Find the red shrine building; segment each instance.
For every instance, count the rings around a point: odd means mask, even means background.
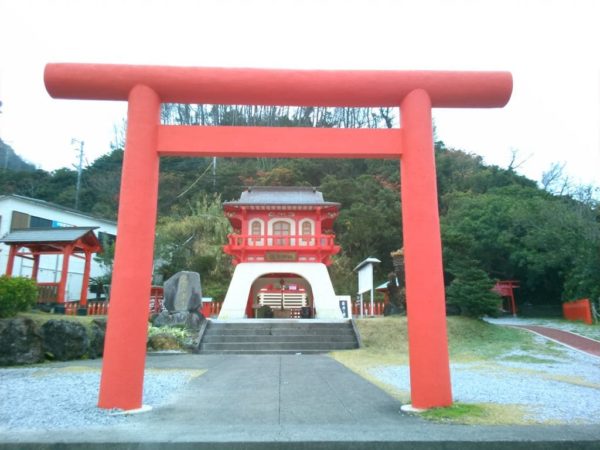
[[[243,192],[239,200],[224,203],[224,211],[234,230],[228,237],[229,241],[224,247],[225,253],[232,256],[235,270],[219,316],[220,321],[256,317],[256,311],[262,306],[270,306],[275,318],[288,318],[307,317],[330,320],[343,318],[326,266],[331,265],[331,256],[339,252],[340,247],[334,243],[333,224],[339,213],[340,204],[324,201],[322,193],[311,187],[253,187]]]

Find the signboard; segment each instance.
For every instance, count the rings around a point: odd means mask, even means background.
[[[361,294],[367,292],[371,290],[373,286],[373,268],[372,264],[367,264],[359,269],[358,274],[358,293]]]
[[[338,296],[338,299],[340,307],[341,312],[343,317],[348,319],[351,318],[351,307],[350,309],[351,303],[350,296],[348,295],[344,295],[342,296]]]
[[[296,261],[297,256],[295,252],[266,252],[265,257],[265,261],[278,262],[291,262]]]

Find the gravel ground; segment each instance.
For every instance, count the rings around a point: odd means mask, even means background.
[[[96,408],[100,378],[100,369],[82,368],[51,369],[43,368],[9,368],[0,370],[0,431],[33,429],[42,430],[51,430],[81,427],[108,426],[126,422],[129,417],[124,415],[114,415],[114,411]],[[172,394],[187,383],[194,375],[195,371],[147,370],[145,376],[143,399],[145,403],[155,407],[169,403]],[[25,391],[28,395],[22,396]]]
[[[451,369],[453,396],[455,401],[468,403],[522,404],[528,412],[526,419],[538,423],[589,424],[600,424],[600,358],[561,347],[555,356],[549,357],[545,355],[537,356],[528,352],[516,351],[508,352],[493,360],[474,363],[452,363]],[[390,366],[370,369],[371,374],[381,381],[405,392],[410,390],[409,371],[408,366]]]

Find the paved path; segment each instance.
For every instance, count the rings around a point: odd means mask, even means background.
[[[146,413],[128,417],[126,422],[117,425],[80,427],[76,429],[31,429],[21,432],[8,432],[0,436],[0,449],[72,450],[116,450],[176,448],[180,450],[189,449],[267,450],[272,449],[318,449],[322,450],[395,449],[459,450],[499,449],[522,450],[553,449],[597,449],[600,444],[600,429],[594,425],[558,426],[471,426],[431,423],[419,417],[402,414],[399,402],[326,355],[164,355],[147,357],[147,368],[168,370],[187,369],[205,369],[206,373],[192,380],[176,394],[173,401]],[[86,365],[95,368],[100,366],[97,360],[44,365],[47,369]]]
[[[528,330],[559,343],[583,352],[600,357],[600,341],[584,337],[577,334],[549,327],[533,325],[512,325],[512,326]]]

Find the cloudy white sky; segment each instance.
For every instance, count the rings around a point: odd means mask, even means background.
[[[537,181],[552,162],[565,162],[567,173],[581,183],[600,183],[600,2],[595,0],[353,0],[263,0],[219,0],[0,0],[0,98],[3,103],[0,119],[0,137],[26,159],[47,170],[73,165],[77,156],[71,138],[83,140],[88,162],[108,151],[115,124],[119,124],[127,111],[124,103],[52,100],[43,86],[43,66],[48,62],[91,62],[202,66],[338,69],[375,69],[510,70],[514,78],[513,98],[503,110],[434,110],[438,137],[451,146],[482,155],[486,162],[507,167],[513,148],[519,151],[520,172]]]

